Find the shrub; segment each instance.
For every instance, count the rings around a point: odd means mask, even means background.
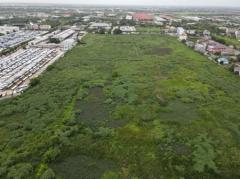
[[[39,84],[40,82],[39,78],[33,78],[30,83],[30,86],[33,87]]]
[[[48,169],[44,172],[40,178],[41,179],[54,179],[55,178],[55,174],[53,170],[49,168],[50,169]]]
[[[60,153],[61,152],[59,148],[57,147],[53,147],[55,148],[50,148],[44,155],[43,157],[44,161],[48,163],[54,161],[56,158]]]

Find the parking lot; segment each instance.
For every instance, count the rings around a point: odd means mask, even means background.
[[[0,93],[4,91],[13,91],[17,89],[20,85],[30,78],[40,70],[47,64],[52,60],[59,55],[59,51],[57,49],[41,48],[28,48],[30,49],[22,50],[18,51],[7,57],[1,58],[0,59]]]
[[[19,31],[17,32],[11,33],[0,37],[0,49],[3,49],[12,48],[17,46],[32,39],[45,33],[47,32],[45,31]]]

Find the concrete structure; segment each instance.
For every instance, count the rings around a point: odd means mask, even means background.
[[[70,38],[71,39],[67,39],[62,42],[64,52],[65,51],[67,51],[71,49],[76,45],[76,41],[75,40]]]
[[[26,25],[26,29],[31,30],[39,30],[39,25],[38,24],[30,23]]]
[[[186,41],[188,37],[186,33],[183,33],[183,34],[179,36],[179,41]]]
[[[51,25],[40,25],[39,28],[41,30],[50,30],[51,29]]]
[[[201,20],[201,18],[196,16],[184,16],[182,17],[186,20],[195,21],[197,22]]]
[[[190,35],[196,35],[196,30],[186,30],[186,33]]]
[[[234,73],[240,76],[240,64],[235,64],[234,69]]]
[[[126,20],[132,20],[134,18],[130,15],[126,15]]]
[[[99,29],[110,30],[112,28],[112,24],[108,23],[92,23],[89,28],[90,29]]]
[[[206,53],[206,47],[208,47],[204,44],[196,43],[198,44],[195,44],[194,50],[198,52],[203,53],[203,54]]]
[[[211,32],[207,30],[204,30],[203,33],[204,36],[210,36],[211,34]]]
[[[149,21],[153,21],[154,19],[155,18],[151,15],[146,13],[136,13],[134,14],[133,15],[133,19],[136,21],[144,22]]]
[[[180,36],[184,34],[185,33],[185,29],[181,27],[177,27],[177,36]]]
[[[136,28],[133,26],[120,26],[120,30],[121,30],[123,34],[128,34],[135,33],[136,32]]]
[[[229,60],[227,58],[223,57],[222,57],[218,59],[217,58],[217,62],[220,64],[225,65],[229,64]]]
[[[55,39],[56,39],[60,41],[60,42],[64,40],[69,37],[75,33],[75,31],[71,29],[66,29],[68,30],[65,30],[57,34],[50,38]]]
[[[186,41],[186,45],[191,48],[194,48],[195,45],[193,41]]]
[[[0,33],[2,34],[6,34],[4,35],[8,34],[19,31],[19,27],[13,26],[8,26],[4,25],[6,26],[0,26]]]

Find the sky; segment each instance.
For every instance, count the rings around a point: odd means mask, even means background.
[[[240,7],[240,0],[0,0],[0,3],[48,3],[69,4],[76,4],[95,5],[144,5],[173,6],[223,6]]]

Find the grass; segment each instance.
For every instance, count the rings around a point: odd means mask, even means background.
[[[137,32],[144,33],[160,33],[160,27],[153,27],[155,26],[151,27],[147,27],[139,26],[141,27],[137,27],[136,31],[137,29]]]
[[[230,45],[229,46],[231,45],[235,47],[236,49],[240,49],[240,41],[239,41],[235,38],[224,36],[218,35],[214,35],[214,36],[217,40],[224,41],[226,45]]]
[[[238,178],[240,163],[239,132],[240,125],[239,90],[240,80],[230,72],[208,60],[203,56],[189,49],[172,37],[156,35],[115,35],[89,35],[85,38],[86,46],[78,45],[39,77],[39,84],[28,89],[23,95],[0,102],[0,152],[0,178],[37,178],[55,173],[57,177],[67,178],[71,177],[78,178],[200,178]]]

